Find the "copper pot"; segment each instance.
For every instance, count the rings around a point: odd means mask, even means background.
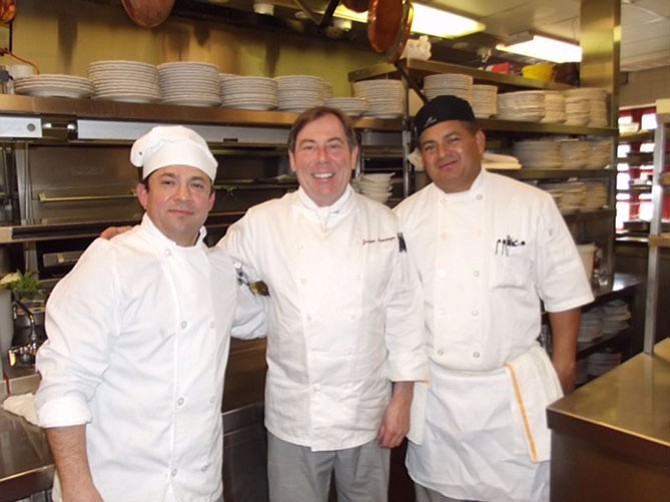
[[[0,22],[4,23],[8,23],[12,22],[16,15],[16,0],[0,0]]]
[[[388,60],[394,62],[398,60],[404,48],[410,33],[414,10],[410,0],[371,0],[368,15],[368,38],[372,47],[376,52],[385,53]]]
[[[174,5],[175,0],[122,0],[122,5],[133,22],[143,27],[150,28],[156,27],[168,18]]]

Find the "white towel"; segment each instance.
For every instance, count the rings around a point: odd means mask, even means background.
[[[529,351],[508,362],[505,366],[510,375],[514,388],[517,406],[512,407],[514,418],[518,423],[524,437],[528,453],[533,462],[542,462],[550,459],[550,432],[547,426],[546,413],[546,406],[563,396],[559,380],[545,350],[541,347],[535,346]]]
[[[17,395],[13,395],[6,398],[2,405],[3,409],[11,413],[21,416],[31,423],[31,424],[38,425],[38,420],[35,405],[35,397],[33,393],[27,393],[29,394]]]

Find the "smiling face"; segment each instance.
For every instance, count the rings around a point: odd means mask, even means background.
[[[469,189],[481,170],[481,162],[485,147],[485,134],[480,130],[476,130],[461,121],[451,120],[438,123],[423,131],[420,138],[419,147],[425,169],[427,173],[435,185],[446,193],[453,193],[465,191]]]
[[[141,182],[137,188],[139,201],[156,227],[167,237],[180,246],[194,246],[200,230],[214,204],[215,196],[213,192],[211,179],[201,170],[190,166],[166,166],[152,173],[148,179],[148,190]]]
[[[348,141],[343,124],[335,115],[326,114],[306,124],[297,135],[294,149],[288,153],[291,167],[296,174],[300,185],[309,197],[319,206],[330,206],[339,199],[344,192],[351,178],[352,172],[355,167],[359,147],[351,147]]]

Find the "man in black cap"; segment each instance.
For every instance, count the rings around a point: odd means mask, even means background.
[[[397,208],[408,251],[422,281],[430,363],[429,381],[415,386],[407,466],[415,483],[418,502],[439,502],[459,500],[540,502],[549,500],[549,436],[545,415],[545,406],[573,388],[576,345],[580,319],[579,307],[594,300],[576,246],[551,196],[541,190],[482,169],[485,140],[468,102],[453,96],[440,96],[427,103],[415,116],[415,133],[422,162],[433,183],[402,202]],[[552,332],[551,360],[537,341],[541,328],[541,301],[548,314]]]

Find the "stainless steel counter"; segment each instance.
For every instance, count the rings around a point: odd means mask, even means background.
[[[225,435],[224,473],[226,500],[232,502],[250,500],[261,502],[266,499],[267,485],[265,470],[265,430],[263,424],[263,393],[266,367],[264,339],[247,341],[232,339],[224,392],[223,415]],[[9,413],[0,408],[0,502],[11,502],[51,488],[54,471],[53,462],[45,436],[41,429],[32,425],[22,418]],[[0,401],[4,400],[7,394],[20,394],[36,391],[39,384],[39,375],[31,368],[10,367],[5,363],[4,385],[0,391]],[[239,479],[253,480],[249,483],[240,483]]]
[[[53,462],[44,433],[40,428],[31,424],[24,419],[0,409],[0,502],[9,502],[24,498],[36,493],[51,489],[54,470]]]
[[[640,354],[620,366],[551,405],[548,409],[548,422],[552,434],[551,502],[607,501],[612,502],[647,502],[670,501],[670,339],[657,343],[654,355]]]

